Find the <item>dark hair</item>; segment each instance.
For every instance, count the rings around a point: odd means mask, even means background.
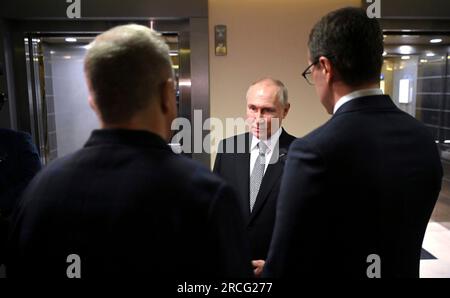
[[[383,35],[378,21],[374,18],[368,18],[364,9],[353,7],[347,7],[331,12],[322,18],[313,28],[310,33],[308,45],[310,53],[311,62],[316,62],[321,55],[329,58],[339,74],[344,83],[351,86],[357,86],[366,83],[379,81],[380,74],[383,61]]]

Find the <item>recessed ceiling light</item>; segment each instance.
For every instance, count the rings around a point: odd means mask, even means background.
[[[410,58],[410,56],[402,56],[401,59],[404,60],[409,60]]]
[[[432,39],[431,38],[430,43],[438,43],[442,42],[442,39],[438,38],[436,39]]]
[[[399,52],[402,54],[411,54],[413,52],[413,48],[412,47],[407,45],[404,45],[399,47]]]
[[[69,42],[77,42],[77,39],[75,38],[69,37],[64,39],[66,40],[64,41]]]
[[[432,52],[430,52],[425,55],[428,57],[432,57],[436,55]]]

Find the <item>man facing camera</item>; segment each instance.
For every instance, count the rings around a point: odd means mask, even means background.
[[[252,270],[237,198],[229,186],[200,165],[186,158],[174,154],[166,143],[170,136],[171,123],[176,116],[176,106],[171,62],[168,47],[157,33],[144,26],[128,25],[114,28],[98,36],[87,53],[84,67],[90,94],[89,102],[99,117],[102,129],[93,131],[84,148],[47,166],[32,182],[24,195],[23,201],[17,213],[10,246],[12,258],[8,272],[11,277],[50,277],[54,278],[153,277],[176,279],[243,277],[252,276]]]
[[[356,8],[344,8],[330,13],[321,19],[312,29],[309,39],[309,66],[304,73],[305,78],[314,86],[322,104],[333,117],[322,126],[291,145],[283,176],[279,199],[274,233],[268,258],[263,275],[267,277],[289,277],[370,278],[374,277],[397,278],[418,277],[421,247],[425,230],[441,188],[442,169],[436,144],[427,127],[417,120],[396,107],[389,96],[383,95],[379,87],[380,72],[383,61],[383,36],[377,20],[368,18],[364,10]]]
[[[259,275],[266,258],[272,234],[277,197],[287,151],[291,143],[295,138],[287,133],[281,126],[283,119],[287,116],[290,106],[288,99],[287,89],[281,81],[270,78],[264,78],[254,83],[249,87],[246,98],[247,102],[247,118],[251,132],[223,140],[220,144],[213,171],[218,174],[237,190],[240,196],[240,205],[244,218],[249,237],[255,273]]]

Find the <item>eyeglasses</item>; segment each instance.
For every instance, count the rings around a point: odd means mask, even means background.
[[[308,66],[302,74],[303,78],[304,77],[308,84],[313,85],[314,85],[314,83],[312,77],[312,70],[311,68],[319,62],[319,59],[315,59],[313,63]],[[335,56],[333,55],[326,55],[328,56],[323,55],[320,57],[325,57],[330,60]]]
[[[309,85],[314,85],[312,78],[312,69],[311,69],[314,65],[318,63],[318,60],[316,60],[316,61],[309,65],[302,74],[302,75],[305,79]]]

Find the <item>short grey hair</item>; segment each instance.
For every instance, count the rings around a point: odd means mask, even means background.
[[[264,77],[252,83],[249,87],[246,97],[248,97],[248,93],[251,87],[257,84],[265,81],[269,81],[270,82],[278,87],[277,96],[277,98],[283,106],[287,106],[285,105],[288,104],[288,92],[287,88],[280,80],[269,77]]]
[[[148,106],[151,101],[160,95],[162,83],[173,76],[172,71],[172,65],[169,53],[169,48],[162,38],[160,34],[145,26],[132,24],[115,27],[97,36],[90,46],[85,57],[84,68],[90,91],[98,108],[100,116],[105,123],[116,123],[130,120],[138,111]]]

